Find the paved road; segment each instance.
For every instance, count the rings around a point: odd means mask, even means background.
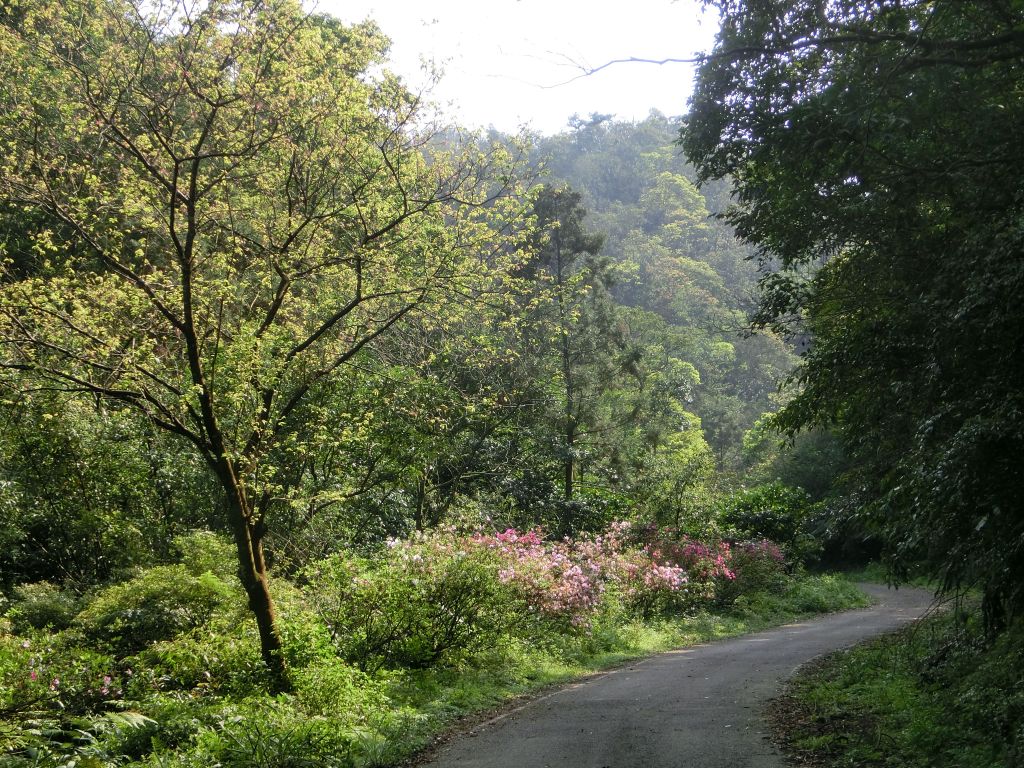
[[[493,719],[441,748],[426,766],[442,768],[783,768],[783,759],[766,738],[760,712],[764,703],[779,692],[781,682],[790,677],[798,666],[822,654],[894,628],[923,614],[933,601],[929,593],[915,589],[890,590],[876,585],[861,586],[880,601],[874,607],[796,623],[748,636],[665,653],[561,689]]]

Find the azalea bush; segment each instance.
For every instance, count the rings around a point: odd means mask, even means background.
[[[570,539],[547,540],[539,529],[462,534],[450,529],[421,534],[409,541],[389,540],[383,551],[372,558],[337,554],[307,569],[307,596],[329,629],[338,656],[368,672],[381,668],[421,668],[448,664],[514,636],[538,640],[555,635],[577,636],[593,631],[595,621],[612,609],[643,619],[667,613],[690,613],[712,606],[725,590],[730,596],[747,587],[758,588],[768,580],[758,576],[758,554],[740,550],[746,576],[736,587],[730,544],[721,541],[701,542],[667,529],[638,528],[619,521],[603,532]]]
[[[782,592],[790,581],[786,571],[786,559],[780,547],[766,538],[757,541],[739,542],[731,546],[731,566],[732,578],[721,583],[718,596],[721,604],[728,605],[741,595],[761,592],[776,593]]]
[[[518,602],[522,603],[528,614],[539,619],[575,627],[582,627],[599,605],[604,588],[604,571],[606,564],[600,556],[583,557],[570,540],[545,542],[537,529],[521,533],[512,528],[494,535],[477,534],[469,540],[475,548],[492,554],[501,565],[497,575],[500,582],[508,586]]]

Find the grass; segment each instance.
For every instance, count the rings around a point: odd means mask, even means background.
[[[991,768],[1024,765],[1024,627],[1017,625],[992,644],[986,643],[976,615],[949,612],[926,619],[893,635],[885,636],[828,657],[806,668],[774,706],[772,716],[783,747],[800,764],[828,767],[863,768],[878,766],[909,768]]]

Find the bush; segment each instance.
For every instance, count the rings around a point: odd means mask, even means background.
[[[731,552],[729,544],[720,540],[702,542],[680,533],[674,528],[648,528],[640,532],[641,539],[645,544],[645,552],[653,564],[680,568],[686,575],[685,586],[675,598],[667,604],[665,608],[691,611],[710,605],[715,599],[720,583],[734,578],[731,568]]]
[[[609,568],[618,550],[618,543],[613,536],[582,538],[573,544],[567,541],[545,542],[537,529],[521,533],[511,528],[503,532],[491,535],[477,534],[467,543],[495,558],[500,565],[497,575],[516,601],[524,622],[541,632],[570,629],[576,630],[586,625],[599,604],[605,581],[610,577]]]
[[[194,576],[201,576],[206,572],[212,573],[226,581],[236,578],[238,564],[237,553],[233,543],[226,536],[207,530],[195,530],[174,537],[173,546],[178,555],[183,566]]]
[[[332,716],[336,719],[343,719],[345,724],[353,727],[364,724],[371,714],[387,709],[387,699],[380,687],[363,672],[335,657],[317,662],[294,672],[295,695],[305,711],[313,715]]]
[[[267,672],[260,653],[254,622],[246,620],[233,623],[221,622],[215,627],[205,626],[169,640],[155,642],[134,656],[126,660],[133,670],[128,688],[131,696],[141,698],[156,692],[188,691],[195,695],[202,693],[216,693],[222,695],[249,695],[265,688],[267,684]]]
[[[723,503],[720,519],[729,534],[738,540],[753,540],[768,539],[779,545],[792,562],[807,564],[816,560],[821,550],[821,544],[811,533],[808,526],[816,507],[803,489],[787,486],[779,482],[773,482],[739,492]]]
[[[460,549],[458,540],[439,537],[415,543],[393,543],[387,552],[376,560],[369,561],[335,555],[306,571],[312,583],[308,594],[328,627],[339,655],[364,670],[375,670],[383,666],[421,668],[451,660],[458,655],[497,641],[509,628],[515,618],[510,591],[498,578],[498,561],[485,550]]]
[[[15,631],[21,632],[29,628],[59,630],[69,627],[80,608],[80,598],[69,590],[65,590],[46,581],[20,585],[13,590],[13,604],[7,613]]]
[[[767,539],[758,541],[737,543],[731,547],[730,567],[733,575],[733,579],[724,579],[719,582],[718,599],[724,605],[730,605],[741,595],[763,592],[778,594],[784,591],[789,581],[785,566],[785,559],[779,547]]]
[[[76,617],[75,624],[89,640],[96,643],[102,648],[121,656],[137,653],[153,643],[170,639],[204,624],[215,611],[229,608],[237,603],[241,593],[210,572],[196,576],[180,565],[151,567],[129,581],[106,588]]]
[[[67,714],[82,714],[119,699],[122,693],[123,677],[117,662],[111,655],[75,645],[70,635],[63,634],[53,637],[40,635],[29,638],[4,637],[0,643],[0,692],[0,711],[18,712],[50,709]]]

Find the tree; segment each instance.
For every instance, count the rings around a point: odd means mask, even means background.
[[[544,186],[539,192],[534,203],[534,213],[537,219],[536,256],[523,267],[523,274],[534,279],[544,299],[550,298],[550,311],[540,310],[546,321],[538,326],[541,335],[550,334],[548,344],[541,340],[540,349],[550,346],[556,362],[554,376],[561,425],[559,445],[563,471],[562,491],[565,502],[571,502],[575,495],[579,442],[588,428],[592,426],[595,401],[607,377],[603,371],[612,355],[613,310],[607,291],[609,279],[608,262],[599,257],[603,237],[585,231],[583,224],[585,214],[579,193],[567,188]]]
[[[704,179],[733,178],[737,203],[726,216],[744,239],[756,245],[767,274],[755,323],[812,336],[796,378],[803,388],[775,421],[787,433],[818,425],[836,425],[856,466],[855,499],[885,535],[895,566],[921,562],[950,590],[977,584],[984,591],[986,616],[993,631],[1024,607],[1024,500],[1020,458],[1024,453],[1024,366],[1019,352],[1024,336],[1024,188],[1019,171],[1024,165],[1024,107],[1019,96],[1024,77],[1024,11],[1018,2],[994,0],[983,2],[838,3],[722,2],[723,23],[717,47],[702,65],[682,143]]]
[[[712,215],[723,210],[729,199],[727,182],[705,183],[699,192],[693,184],[697,173],[673,142],[678,130],[671,120],[654,112],[639,124],[608,121],[577,121],[571,132],[538,141],[536,152],[554,177],[580,191],[590,227],[606,235],[602,253],[612,260],[616,279],[610,289],[613,298],[621,304],[655,313],[684,332],[674,334],[675,356],[694,364],[701,376],[694,392],[695,404],[686,408],[699,416],[705,434],[723,467],[739,465],[741,435],[767,410],[775,410],[778,383],[795,362],[787,344],[772,333],[742,334],[758,277],[757,267],[749,259],[752,249],[737,239],[729,226]]]
[[[73,0],[31,4],[15,24],[0,24],[0,108],[0,199],[45,225],[29,233],[33,249],[47,261],[40,275],[8,272],[0,304],[0,366],[18,373],[20,386],[56,389],[134,409],[201,455],[225,495],[226,521],[234,536],[240,577],[258,626],[263,657],[277,687],[288,686],[263,547],[267,510],[286,482],[275,457],[315,451],[318,441],[338,428],[335,415],[317,405],[370,344],[412,315],[426,314],[457,297],[472,296],[489,273],[501,228],[514,219],[519,204],[503,202],[515,181],[505,149],[437,151],[419,97],[380,69],[387,43],[372,24],[351,27],[305,12],[292,0],[152,4],[141,0]]]

